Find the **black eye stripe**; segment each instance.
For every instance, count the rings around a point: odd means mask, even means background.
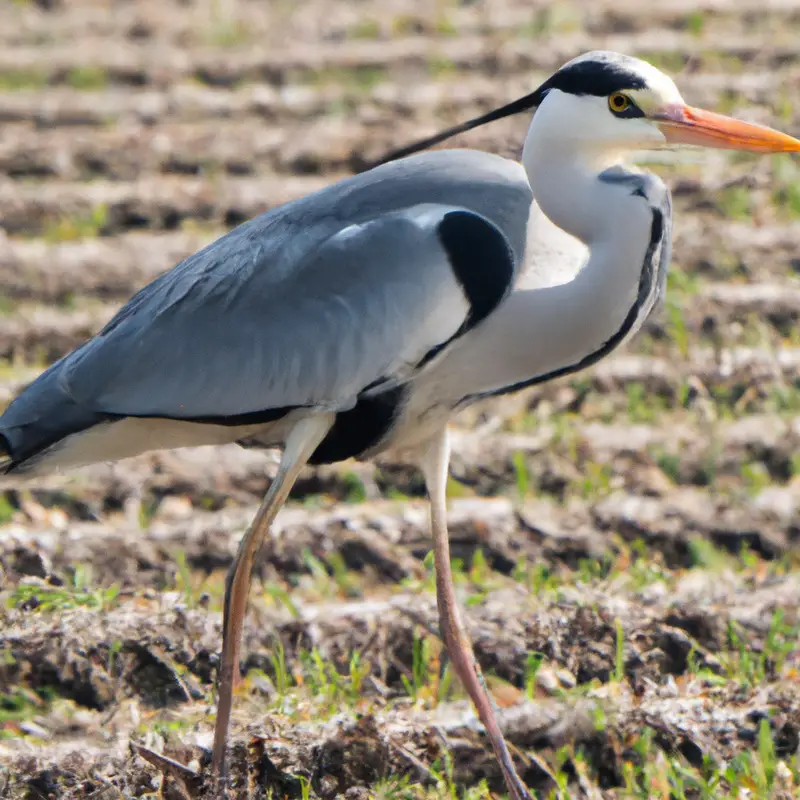
[[[557,72],[541,86],[539,90],[557,89],[566,93],[578,95],[592,95],[606,98],[613,93],[646,88],[645,80],[634,71],[625,68],[624,62],[616,60],[603,60],[598,56],[597,60],[580,61],[565,67]]]

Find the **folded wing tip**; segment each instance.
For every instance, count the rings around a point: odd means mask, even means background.
[[[12,466],[13,462],[7,440],[1,433],[0,436],[0,475],[5,474]]]

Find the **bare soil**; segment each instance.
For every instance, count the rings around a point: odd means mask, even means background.
[[[700,790],[699,776],[739,769],[748,754],[770,747],[776,764],[767,790],[754,781],[748,797],[800,797],[800,579],[800,278],[800,170],[790,161],[716,155],[649,163],[674,190],[674,265],[668,302],[630,346],[584,374],[470,410],[455,421],[449,524],[468,625],[524,779],[538,797],[733,797],[724,778],[711,795]],[[666,2],[475,3],[213,0],[127,2],[33,0],[0,7],[0,407],[43,368],[95,332],[136,289],[237,223],[353,172],[383,152],[530,91],[548,72],[581,51],[605,46],[649,58],[676,76],[688,102],[741,115],[796,133],[800,128],[800,15],[794,2]],[[201,776],[209,762],[224,573],[276,467],[266,454],[226,447],[154,454],[28,485],[9,481],[0,494],[0,796],[14,798],[202,797],[214,794]],[[444,797],[453,792],[503,792],[499,771],[459,687],[452,684],[438,635],[421,479],[413,470],[384,458],[373,464],[343,464],[304,472],[257,566],[234,719],[231,783],[236,797]],[[456,142],[516,157],[525,121],[511,120]],[[682,789],[631,785],[650,764],[680,764],[692,777]],[[183,774],[153,753],[192,767]]]

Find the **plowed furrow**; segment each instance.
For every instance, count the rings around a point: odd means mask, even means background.
[[[543,74],[527,72],[506,75],[500,90],[496,81],[469,70],[454,78],[427,79],[407,85],[391,76],[374,86],[335,82],[276,87],[261,83],[221,88],[190,82],[138,89],[120,86],[84,91],[67,86],[44,87],[40,90],[0,91],[0,121],[32,123],[44,129],[83,126],[102,128],[118,123],[193,122],[217,118],[245,120],[250,116],[263,117],[271,125],[300,120],[313,120],[335,108],[350,116],[377,109],[384,114],[399,113],[425,116],[453,114],[466,118],[508,99],[527,94]],[[712,68],[682,75],[680,81],[683,94],[692,103],[712,107],[737,96],[747,103],[748,114],[768,118],[769,110],[775,101],[775,74],[761,69],[731,72]],[[790,66],[780,71],[780,85],[788,89],[798,81],[799,69]],[[782,109],[793,118],[797,110],[792,107]]]
[[[130,94],[132,102],[123,110],[117,97],[105,95],[100,102],[73,103],[68,93],[28,110],[13,102],[0,109],[0,117],[13,122],[31,116],[38,124],[32,132],[27,124],[8,125],[0,142],[0,173],[13,178],[57,178],[66,180],[106,178],[130,181],[147,174],[248,174],[273,171],[302,173],[339,171],[357,166],[359,157],[366,162],[421,136],[420,124],[431,129],[477,114],[497,102],[495,89],[486,85],[455,87],[449,83],[425,86],[423,91],[405,92],[399,83],[365,98],[334,92],[299,89],[285,93],[256,87],[232,99],[227,92],[190,87],[186,92]],[[480,130],[454,142],[459,146],[518,154],[523,125],[515,121]],[[721,94],[732,90],[724,88],[687,93],[688,100],[707,107],[717,107]],[[749,117],[769,121],[769,107],[749,111]],[[108,127],[108,113],[117,114],[117,126]],[[66,137],[59,120],[76,128]],[[702,163],[715,163],[714,155],[704,155]],[[338,104],[341,110],[336,114],[325,113]],[[394,120],[399,113],[404,121],[398,125]],[[530,89],[521,85],[519,95]],[[154,128],[154,120],[164,123]]]
[[[374,135],[362,124],[344,119],[314,122],[310,128],[306,125],[269,125],[255,117],[233,124],[226,120],[165,126],[154,132],[151,128],[134,125],[101,131],[80,129],[65,140],[62,130],[50,129],[34,135],[22,128],[7,131],[0,146],[0,172],[12,178],[57,178],[63,180],[91,180],[102,178],[120,181],[134,181],[141,176],[162,174],[206,175],[211,181],[218,172],[241,175],[272,171],[322,172],[346,169],[353,155],[371,146],[386,150],[391,143],[385,132],[377,142],[369,142]]]
[[[359,24],[364,18],[350,4],[341,0],[304,3],[302,14],[288,7],[272,9],[255,0],[223,6],[206,0],[187,6],[177,3],[166,4],[157,0],[139,0],[134,4],[117,8],[111,14],[106,3],[84,0],[80,4],[59,6],[56,13],[43,14],[35,8],[5,6],[0,12],[0,40],[13,43],[68,40],[77,36],[104,36],[125,40],[157,39],[179,42],[214,41],[219,47],[232,46],[256,37],[265,44],[275,45],[283,42],[288,29],[294,41],[314,41],[321,36],[319,19],[324,18],[328,33],[349,35],[354,38],[367,34],[374,36],[372,29]],[[763,13],[763,6],[751,0],[695,3],[690,0],[665,0],[643,17],[637,4],[631,1],[603,0],[592,4],[586,11],[592,30],[652,30],[658,26],[679,29],[686,27],[688,15],[709,10],[715,12],[710,25],[715,29],[740,24],[749,16]],[[519,0],[501,0],[492,4],[491,14],[477,16],[468,9],[448,8],[447,20],[460,35],[487,28],[493,32],[516,28],[534,23],[541,9]],[[441,11],[419,0],[392,0],[387,9],[400,18],[407,18],[417,23],[424,33],[441,34]],[[769,7],[771,21],[794,22],[798,16],[794,0],[771,0]]]
[[[0,243],[0,282],[5,297],[10,299],[33,300],[45,303],[69,303],[74,297],[89,296],[110,300],[125,300],[149,281],[223,234],[224,230],[219,229],[212,232],[173,231],[164,233],[134,232],[115,237],[97,237],[74,241],[51,243],[41,239],[7,239]]]
[[[425,38],[400,38],[389,41],[354,41],[344,48],[337,44],[300,45],[290,48],[264,48],[260,43],[229,50],[201,46],[188,50],[157,41],[140,45],[123,41],[108,49],[106,40],[86,38],[81,49],[55,44],[44,53],[40,47],[10,47],[0,50],[0,74],[36,76],[37,81],[51,85],[65,84],[88,60],[109,82],[138,86],[164,85],[193,78],[212,85],[231,86],[244,81],[263,81],[276,86],[291,83],[296,77],[344,70],[353,72],[353,80],[375,80],[374,72],[367,78],[363,70],[387,70],[398,76],[404,73],[428,76],[432,60],[460,70],[479,69],[487,73],[508,76],[518,72],[551,71],[554,63],[563,62],[583,51],[601,47],[642,56],[673,52],[692,59],[699,69],[717,58],[699,38],[683,32],[664,30],[635,34],[600,35],[568,34],[553,40],[547,48],[533,48],[528,40],[512,39],[498,47],[480,35],[443,39],[433,48]],[[797,64],[800,57],[792,41],[779,42],[773,34],[752,33],[728,38],[725,44],[726,58],[739,60],[753,69],[781,69]]]
[[[509,500],[453,500],[448,516],[453,556],[469,563],[480,548],[489,564],[502,573],[511,573],[521,558],[532,564],[546,559],[575,567],[582,558],[598,558],[605,551],[619,548],[619,537],[630,543],[642,539],[652,551],[660,552],[671,569],[692,565],[692,540],[700,537],[735,555],[745,546],[770,560],[792,551],[792,524],[775,518],[769,510],[721,501],[710,505],[703,492],[684,488],[661,500],[618,491],[593,505],[565,509],[547,500],[529,501],[517,511]],[[184,522],[155,518],[146,531],[119,517],[112,523],[71,522],[68,530],[43,522],[34,527],[10,528],[0,543],[0,562],[13,577],[33,561],[29,553],[40,553],[45,559],[44,571],[62,574],[75,564],[91,563],[98,584],[132,587],[144,582],[161,583],[160,573],[173,570],[175,554],[182,551],[193,569],[209,572],[229,567],[241,536],[255,514],[255,505],[219,512],[198,512]],[[259,571],[269,570],[286,580],[309,571],[307,552],[324,561],[339,552],[348,568],[360,571],[369,565],[383,581],[423,575],[422,560],[431,548],[427,508],[422,504],[407,505],[402,509],[394,502],[378,501],[360,506],[312,513],[291,505],[277,520],[273,542],[260,559]]]
[[[319,189],[330,183],[330,179],[294,177],[263,179],[225,177],[214,180],[160,176],[151,176],[132,183],[98,181],[90,183],[51,181],[40,183],[8,182],[0,186],[0,217],[10,234],[43,235],[61,220],[96,220],[95,233],[109,234],[131,229],[147,228],[169,230],[178,228],[186,219],[232,226],[253,217],[270,208]]]

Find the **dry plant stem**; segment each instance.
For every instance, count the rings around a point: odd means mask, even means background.
[[[132,743],[131,747],[134,752],[162,772],[165,777],[172,777],[178,784],[179,790],[184,797],[191,798],[201,791],[203,782],[202,776],[180,763],[138,744]]]

